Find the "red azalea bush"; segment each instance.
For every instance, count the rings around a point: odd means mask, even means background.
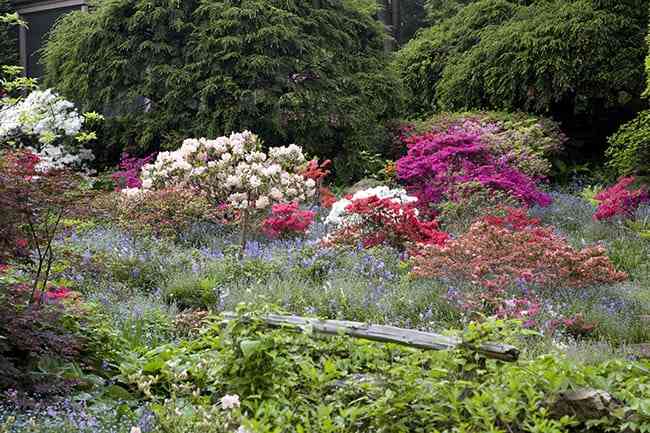
[[[328,242],[335,244],[356,244],[360,243],[366,248],[384,244],[400,249],[404,249],[409,245],[417,243],[425,245],[443,245],[447,240],[449,235],[438,230],[438,224],[434,221],[423,221],[418,216],[418,211],[414,204],[397,202],[389,198],[380,198],[375,195],[367,198],[354,200],[351,204],[346,207],[346,211],[350,216],[350,220],[355,222],[339,229],[328,238]]]
[[[142,188],[142,182],[140,178],[140,172],[143,166],[150,163],[155,158],[155,153],[143,158],[140,158],[131,156],[127,153],[123,153],[119,165],[120,171],[113,173],[111,176],[116,186],[116,191],[120,191],[127,188]]]
[[[466,233],[441,245],[419,245],[413,252],[414,274],[421,277],[438,277],[468,281],[479,287],[504,289],[514,287],[519,283],[542,288],[566,287],[579,288],[592,285],[614,283],[626,279],[626,274],[616,270],[601,246],[590,246],[577,251],[550,227],[541,226],[537,220],[529,218],[523,209],[506,209],[505,216],[489,216],[473,224]]]
[[[497,158],[477,132],[451,131],[443,133],[428,133],[410,136],[406,140],[408,154],[396,162],[396,169],[399,180],[406,185],[408,191],[417,197],[421,204],[429,207],[447,201],[453,201],[467,192],[467,185],[479,186],[488,190],[505,192],[523,204],[545,206],[551,203],[550,196],[537,189],[536,180],[511,166],[506,158]]]
[[[646,187],[641,187],[636,189],[630,188],[636,181],[634,177],[622,177],[615,185],[600,192],[593,198],[600,203],[594,215],[594,220],[607,220],[616,217],[629,218],[633,217],[636,211],[641,204],[650,202],[650,195]]]
[[[262,229],[265,234],[271,238],[282,238],[306,234],[307,229],[313,224],[316,212],[312,211],[300,210],[298,203],[290,203],[288,204],[279,204],[273,205],[271,213],[262,223]]]

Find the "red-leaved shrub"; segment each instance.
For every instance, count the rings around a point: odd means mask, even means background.
[[[534,287],[564,287],[579,288],[602,283],[606,284],[624,280],[627,274],[616,271],[602,246],[589,246],[577,251],[550,227],[541,226],[537,220],[528,218],[522,209],[508,209],[505,217],[489,216],[473,224],[466,233],[441,245],[419,245],[413,252],[414,274],[423,277],[438,277],[468,281],[480,287],[510,288],[522,283]]]

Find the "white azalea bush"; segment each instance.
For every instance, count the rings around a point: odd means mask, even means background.
[[[303,202],[314,195],[316,185],[314,180],[303,177],[301,173],[307,161],[300,146],[293,145],[269,148],[268,153],[261,151],[261,141],[255,134],[246,131],[214,139],[196,138],[186,139],[178,150],[169,152],[161,152],[153,163],[144,166],[142,170],[142,190],[161,189],[173,187],[189,187],[207,195],[215,205],[226,204],[241,212],[242,243],[245,243],[246,229],[251,215],[267,211],[275,203]],[[134,190],[126,190],[126,194],[134,194]]]
[[[79,114],[72,102],[66,100],[55,93],[50,89],[45,90],[33,90],[23,99],[6,98],[0,99],[0,145],[25,148],[38,156],[40,160],[37,168],[41,170],[70,168],[79,170],[86,169],[86,165],[94,159],[93,152],[82,145],[96,138],[95,132],[87,132],[83,131],[85,124],[102,119],[100,115],[92,113]]]
[[[326,225],[336,229],[341,227],[354,225],[360,223],[358,215],[351,214],[345,210],[356,200],[369,198],[375,196],[381,199],[389,199],[393,202],[401,204],[408,204],[417,202],[417,198],[408,195],[404,189],[392,189],[387,186],[379,186],[364,190],[358,191],[349,198],[343,198],[334,203],[325,221]]]

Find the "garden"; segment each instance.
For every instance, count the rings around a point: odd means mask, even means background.
[[[0,73],[0,432],[223,433],[486,433],[650,432],[650,120],[646,72],[649,2],[585,0],[445,0],[377,2],[373,0],[114,0],[91,2],[90,10],[72,12],[59,19],[42,50],[44,77],[26,78],[10,54]],[[26,22],[10,10],[0,16],[0,35],[5,40]],[[403,12],[400,38],[386,25],[384,3]],[[421,10],[422,17],[410,22],[406,11]]]

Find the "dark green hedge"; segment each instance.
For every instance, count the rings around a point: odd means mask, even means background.
[[[120,136],[129,138],[142,150],[177,147],[186,136],[214,136],[235,130],[250,129],[258,133],[269,143],[295,142],[305,146],[309,152],[338,159],[339,173],[351,173],[359,160],[356,156],[363,150],[381,151],[387,140],[383,122],[397,115],[400,108],[400,94],[397,77],[387,71],[387,59],[383,52],[383,30],[369,13],[347,1],[323,0],[315,9],[311,0],[110,0],[97,3],[92,13],[73,13],[65,17],[54,30],[45,51],[46,81],[87,110],[113,111],[130,127],[114,126],[120,132],[106,144],[119,147]],[[150,100],[150,110],[146,112],[138,108],[142,96]]]

